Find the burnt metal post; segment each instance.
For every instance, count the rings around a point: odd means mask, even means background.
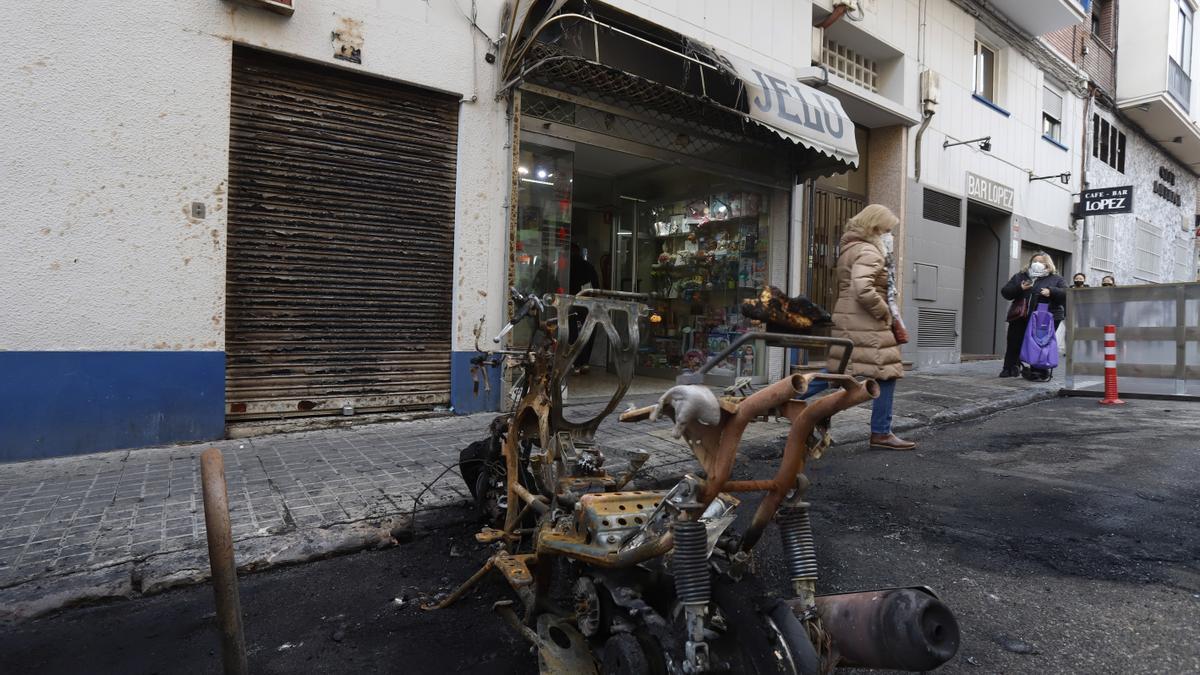
[[[226,675],[246,675],[248,670],[229,514],[227,493],[222,453],[216,448],[209,448],[202,452],[200,460],[206,531],[218,623],[220,628],[223,664]]]

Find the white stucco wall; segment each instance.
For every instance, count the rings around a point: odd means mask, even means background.
[[[607,4],[647,19],[677,32],[706,42],[717,48],[781,72],[791,72],[796,66],[809,64],[811,51],[811,3],[807,0],[604,0]]]
[[[502,292],[501,257],[480,252],[504,251],[504,217],[504,110],[492,100],[494,68],[482,62],[486,41],[473,31],[458,7],[469,9],[470,2],[407,0],[304,0],[291,18],[218,0],[177,3],[96,0],[70,4],[7,3],[4,14],[9,31],[38,37],[0,64],[0,185],[0,218],[6,255],[0,257],[0,276],[8,290],[0,301],[0,350],[63,350],[224,349],[225,192],[228,167],[229,86],[232,45],[238,42],[470,97],[478,90],[479,99],[462,103],[456,235],[456,348],[468,348],[472,327],[489,298]],[[362,66],[332,60],[331,33],[348,22],[362,31]],[[479,2],[479,24],[494,37],[499,33],[500,1]],[[204,201],[209,212],[203,221],[188,218],[191,201]],[[500,303],[490,303],[490,327],[498,328]]]
[[[1194,264],[1191,277],[1177,273],[1175,265],[1177,245],[1182,244],[1193,251],[1190,257],[1194,260],[1194,219],[1197,201],[1197,181],[1193,175],[1140,135],[1118,123],[1103,108],[1094,111],[1126,135],[1126,169],[1123,174],[1097,158],[1091,158],[1089,165],[1089,187],[1110,187],[1132,185],[1134,189],[1134,213],[1112,216],[1114,243],[1114,265],[1097,264],[1095,257],[1095,225],[1091,229],[1092,245],[1086,271],[1092,284],[1098,284],[1102,275],[1113,274],[1120,285],[1154,282],[1194,281]],[[1161,237],[1157,271],[1151,278],[1137,269],[1137,223],[1139,219],[1151,224]],[[1165,167],[1176,175],[1176,184],[1170,187],[1180,195],[1181,205],[1177,206],[1153,192],[1154,181],[1159,180],[1159,167]]]
[[[918,151],[922,153],[922,184],[963,196],[967,171],[1015,188],[1014,213],[1046,224],[1066,229],[1069,225],[1074,192],[1079,189],[1082,100],[1071,94],[1061,83],[1051,83],[1064,97],[1061,139],[1066,151],[1041,138],[1044,75],[1036,64],[1015,49],[993,38],[987,40],[999,50],[995,103],[1011,114],[1007,117],[973,98],[973,52],[976,33],[989,38],[987,29],[948,0],[930,0],[925,18],[925,66],[941,75],[940,103]],[[992,136],[992,151],[983,153],[975,144],[943,149],[943,142],[985,137]],[[1038,175],[1072,173],[1069,186],[1054,180],[1029,182],[1029,170]]]

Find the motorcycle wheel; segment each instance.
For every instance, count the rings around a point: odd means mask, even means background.
[[[714,579],[712,600],[724,616],[727,624],[725,634],[709,643],[715,657],[727,662],[732,672],[766,675],[818,675],[822,672],[820,657],[808,637],[807,631],[784,602],[755,592],[757,584],[750,576],[739,582]]]
[[[617,633],[606,640],[603,646],[600,671],[602,675],[665,675],[666,669],[660,654],[655,651],[652,641],[629,633]]]

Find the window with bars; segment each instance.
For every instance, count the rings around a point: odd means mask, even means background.
[[[1092,153],[1094,157],[1099,159],[1118,171],[1124,174],[1125,168],[1126,136],[1107,120],[1094,113],[1092,123]]]
[[[872,92],[878,93],[878,75],[877,64],[875,60],[867,58],[853,50],[832,40],[826,39],[822,51],[822,63],[831,71],[837,75]]]
[[[1135,259],[1136,277],[1144,281],[1153,282],[1159,281],[1159,262],[1162,255],[1162,234],[1156,226],[1146,221],[1138,219],[1135,240],[1136,255]]]
[[[1099,271],[1110,273],[1115,272],[1115,245],[1114,222],[1112,215],[1093,216],[1094,235],[1093,240],[1093,268]]]

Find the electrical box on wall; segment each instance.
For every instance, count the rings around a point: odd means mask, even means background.
[[[224,1],[250,6],[260,7],[285,16],[290,16],[294,13],[296,0],[226,0]]]
[[[930,113],[934,112],[939,101],[940,95],[940,77],[937,72],[930,70],[926,70],[920,73],[920,92],[921,96],[922,110]]]

